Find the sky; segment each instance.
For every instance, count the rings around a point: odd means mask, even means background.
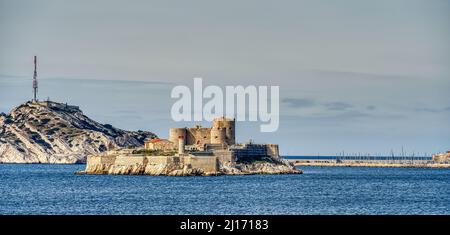
[[[237,141],[271,142],[280,144],[281,153],[287,155],[333,155],[341,152],[378,154],[399,153],[402,147],[409,154],[435,153],[450,150],[450,44],[450,2],[445,0],[315,1],[43,1],[0,1],[0,112],[8,112],[31,97],[32,57],[38,55],[39,98],[47,98],[80,106],[87,116],[104,123],[109,123],[124,129],[153,131],[162,137],[167,137],[169,128],[175,126],[189,126],[195,123],[173,122],[170,117],[170,107],[176,101],[170,98],[170,90],[177,85],[192,85],[194,77],[201,77],[206,85],[276,85],[280,87],[280,129],[272,133],[259,133],[259,123],[239,122],[237,126]]]

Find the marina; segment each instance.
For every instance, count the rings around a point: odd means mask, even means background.
[[[450,168],[450,161],[446,159],[442,161],[433,156],[382,156],[360,155],[344,155],[340,156],[289,156],[283,157],[297,166],[319,166],[342,167],[390,167],[413,168]]]

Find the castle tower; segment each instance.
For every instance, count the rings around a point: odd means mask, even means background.
[[[211,144],[227,144],[226,141],[226,132],[225,128],[221,127],[214,127],[214,125],[211,129]]]
[[[231,145],[235,144],[235,120],[233,120],[229,119],[225,120],[223,124],[225,129],[226,129],[226,139],[228,144]]]
[[[235,121],[234,119],[230,119],[223,117],[219,118],[213,119],[213,123],[211,131],[211,143],[216,143],[221,144],[223,143],[229,145],[235,144]]]
[[[186,137],[186,128],[170,128],[169,133],[169,141],[170,141],[176,145],[179,143],[179,136],[183,136]],[[186,141],[186,138],[182,139],[185,141]]]

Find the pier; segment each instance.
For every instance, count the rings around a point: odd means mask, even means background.
[[[432,159],[432,157],[422,156],[384,156],[356,155],[351,156],[317,156],[285,157],[285,158],[296,166],[310,166],[341,167],[389,167],[412,168],[450,168],[450,162],[437,162]]]

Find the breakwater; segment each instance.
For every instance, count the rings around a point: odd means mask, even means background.
[[[418,158],[416,159],[345,159],[339,158],[331,159],[297,158],[288,158],[287,160],[296,166],[313,166],[336,167],[385,167],[408,168],[450,168],[450,163],[442,162],[439,163],[431,160]]]

